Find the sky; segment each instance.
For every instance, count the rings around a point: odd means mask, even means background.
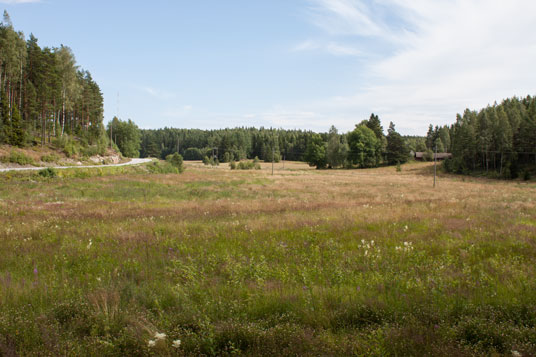
[[[105,123],[117,115],[124,120],[131,119],[141,128],[173,127],[210,129],[245,126],[303,129],[325,132],[334,124],[341,132],[347,132],[372,113],[378,114],[385,130],[393,121],[398,131],[405,135],[425,135],[429,124],[444,125],[454,123],[456,114],[467,108],[476,110],[509,97],[536,95],[536,0],[172,0],[0,0],[0,4],[9,14],[16,30],[34,34],[42,47],[58,47],[61,43],[72,49],[80,66],[91,73],[104,95]]]

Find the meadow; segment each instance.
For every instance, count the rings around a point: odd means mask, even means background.
[[[393,167],[365,170],[313,170],[303,163],[277,163],[273,177],[270,164],[253,171],[230,170],[228,166],[206,167],[199,163],[187,163],[184,174],[160,174],[138,167],[46,177],[28,173],[0,175],[0,354],[5,356],[24,355],[56,356],[235,355],[292,355],[425,356],[536,355],[536,184],[461,177],[441,174],[434,190],[431,165],[426,163],[406,164],[399,173]]]

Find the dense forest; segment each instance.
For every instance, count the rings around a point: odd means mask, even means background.
[[[242,128],[211,130],[187,129],[178,129],[168,128],[153,130],[141,130],[141,142],[140,157],[159,157],[163,158],[170,154],[178,151],[186,160],[200,160],[204,157],[213,155],[221,162],[226,162],[257,157],[262,160],[272,161],[272,155],[276,162],[283,159],[290,160],[302,161],[308,144],[315,134],[310,131],[275,129],[269,129],[261,127],[260,129],[252,128]]]
[[[385,137],[378,115],[372,114],[369,120],[362,121],[352,133],[340,134],[334,126],[328,133],[316,133],[309,131],[259,128],[241,128],[214,130],[180,129],[167,128],[155,130],[141,130],[141,139],[140,156],[164,158],[171,153],[178,152],[187,160],[201,160],[207,156],[222,162],[258,158],[267,162],[284,160],[303,161],[319,168],[334,167],[373,167],[385,164],[405,163],[409,158],[410,147],[402,136],[396,131],[392,122]],[[115,126],[128,126],[131,133],[134,129],[134,124],[117,120]]]
[[[449,129],[450,142],[449,149],[453,155],[452,159],[446,161],[444,166],[447,171],[466,174],[473,173],[485,173],[489,175],[505,178],[517,178],[522,172],[526,179],[529,175],[529,169],[536,167],[536,97],[528,96],[522,99],[518,98],[505,99],[502,103],[487,107],[477,112],[467,109],[462,115],[458,114],[456,121]]]
[[[103,124],[103,97],[99,87],[92,78],[90,73],[78,67],[75,58],[70,48],[62,45],[54,48],[40,47],[37,39],[32,33],[27,41],[24,34],[15,30],[7,12],[4,12],[3,21],[0,25],[0,144],[20,146],[50,143],[53,138],[61,138],[64,144],[69,142],[69,135],[76,135],[77,140],[87,145],[99,146],[99,151],[104,150],[108,143]]]

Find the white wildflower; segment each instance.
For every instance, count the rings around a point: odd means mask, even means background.
[[[512,355],[512,356],[516,357],[520,357],[523,355],[519,352],[514,350],[511,351]]]
[[[172,344],[173,347],[175,348],[179,348],[181,344],[181,340],[179,339],[175,340],[174,340]]]
[[[158,340],[163,340],[165,339],[167,335],[164,333],[160,333],[156,332],[154,336],[155,339]]]
[[[365,250],[365,254],[363,255],[367,256],[368,254],[368,250]]]
[[[148,343],[148,347],[154,347],[156,344],[157,343],[153,340],[149,340]]]
[[[372,240],[370,244],[373,246],[374,244],[374,240]]]
[[[90,238],[89,243],[87,246],[88,251],[91,247],[92,245],[92,240]]]
[[[362,238],[361,243],[364,245],[366,241],[363,239]]]

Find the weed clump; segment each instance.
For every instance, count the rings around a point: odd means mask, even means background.
[[[219,166],[219,160],[216,158],[205,156],[203,159],[203,164],[207,166]]]
[[[170,163],[166,161],[162,162],[155,162],[149,165],[147,165],[147,168],[150,173],[161,174],[166,174],[179,173],[179,169]]]
[[[50,163],[58,162],[60,158],[56,155],[52,153],[53,154],[45,155],[41,156],[41,159],[39,159],[43,162]]]
[[[230,164],[231,171],[232,170],[237,170],[235,169],[242,170],[253,170],[251,169],[260,170],[261,168],[258,157],[257,159],[257,156],[254,160],[250,161],[241,161],[237,163],[233,161]]]
[[[58,176],[57,173],[57,171],[53,168],[52,168],[49,167],[39,171],[39,176],[46,178],[54,178]]]

